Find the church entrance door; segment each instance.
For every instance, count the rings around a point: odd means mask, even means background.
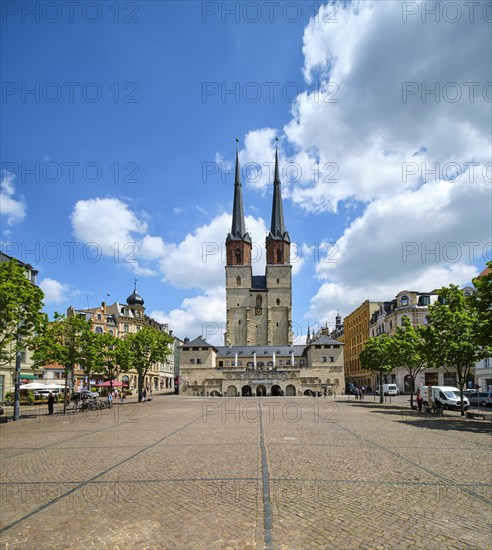
[[[271,391],[271,395],[274,396],[280,396],[282,395],[282,391],[280,386],[278,385],[273,385]]]
[[[296,394],[296,390],[295,386],[290,384],[286,388],[286,395],[289,396],[295,396]]]
[[[261,396],[266,396],[266,387],[263,385],[258,385],[256,389],[256,395],[260,397]]]

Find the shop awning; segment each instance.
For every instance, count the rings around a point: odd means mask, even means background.
[[[38,376],[34,374],[25,374],[21,373],[20,375],[20,379],[22,380],[27,379],[38,379]]]

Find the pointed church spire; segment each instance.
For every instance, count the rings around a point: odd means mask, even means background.
[[[240,170],[238,154],[238,147],[237,145],[238,139],[236,139],[236,158],[235,175],[234,194],[233,213],[231,231],[229,236],[235,240],[243,240],[251,243],[251,239],[246,230],[243,207],[242,194],[242,188],[240,176]]]
[[[279,173],[278,166],[278,138],[276,138],[276,143],[275,162],[274,182],[275,183],[281,184],[280,183]]]
[[[278,138],[276,138],[277,144],[276,143],[275,160],[274,185],[270,236],[274,239],[281,239],[290,242],[290,238],[285,229],[284,219],[281,190],[281,184],[279,176],[278,153]]]

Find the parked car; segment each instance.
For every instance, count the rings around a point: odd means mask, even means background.
[[[356,388],[355,384],[350,382],[346,382],[346,386],[345,391],[346,394],[354,394],[355,392],[355,388]]]
[[[450,409],[459,410],[461,407],[461,403],[460,394],[458,388],[450,386],[421,386],[421,393],[423,400],[423,405],[428,406],[431,401],[436,405],[446,409]],[[468,410],[470,404],[467,397],[465,395],[463,398],[464,411]]]
[[[76,392],[74,395],[74,399],[79,399],[83,400],[90,399],[95,399],[100,396],[97,392],[93,392],[88,390],[83,390],[80,392]]]
[[[397,395],[399,394],[399,390],[396,384],[383,384],[383,394],[392,396]],[[378,386],[376,389],[376,393],[379,394],[380,389]]]
[[[35,398],[44,397],[42,398],[47,398],[50,393],[52,393],[55,395],[61,395],[63,391],[62,389],[41,389],[39,390],[34,390],[34,394]]]
[[[468,400],[470,404],[474,405],[478,405],[483,407],[488,406],[492,406],[492,392],[481,392],[475,391],[472,393],[467,395]]]

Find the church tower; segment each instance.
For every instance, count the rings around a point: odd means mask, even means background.
[[[231,230],[226,239],[226,322],[225,345],[247,345],[247,328],[249,316],[249,307],[250,291],[252,284],[252,276],[251,257],[252,245],[251,238],[246,230],[243,207],[242,190],[238,152],[236,147],[236,156],[233,213]]]
[[[271,221],[271,227],[266,239],[266,285],[268,289],[268,340],[270,345],[291,345],[293,341],[291,312],[292,308],[292,283],[290,257],[290,236],[285,229],[278,161],[278,149],[276,147],[273,197]]]
[[[238,155],[236,149],[236,163],[233,214],[231,230],[226,239],[226,323],[225,346],[287,346],[292,344],[293,340],[291,328],[292,293],[290,255],[290,236],[285,230],[278,163],[278,150],[275,156],[275,169],[271,227],[266,239],[266,274],[261,276],[252,276],[251,255],[252,243],[245,227]]]

